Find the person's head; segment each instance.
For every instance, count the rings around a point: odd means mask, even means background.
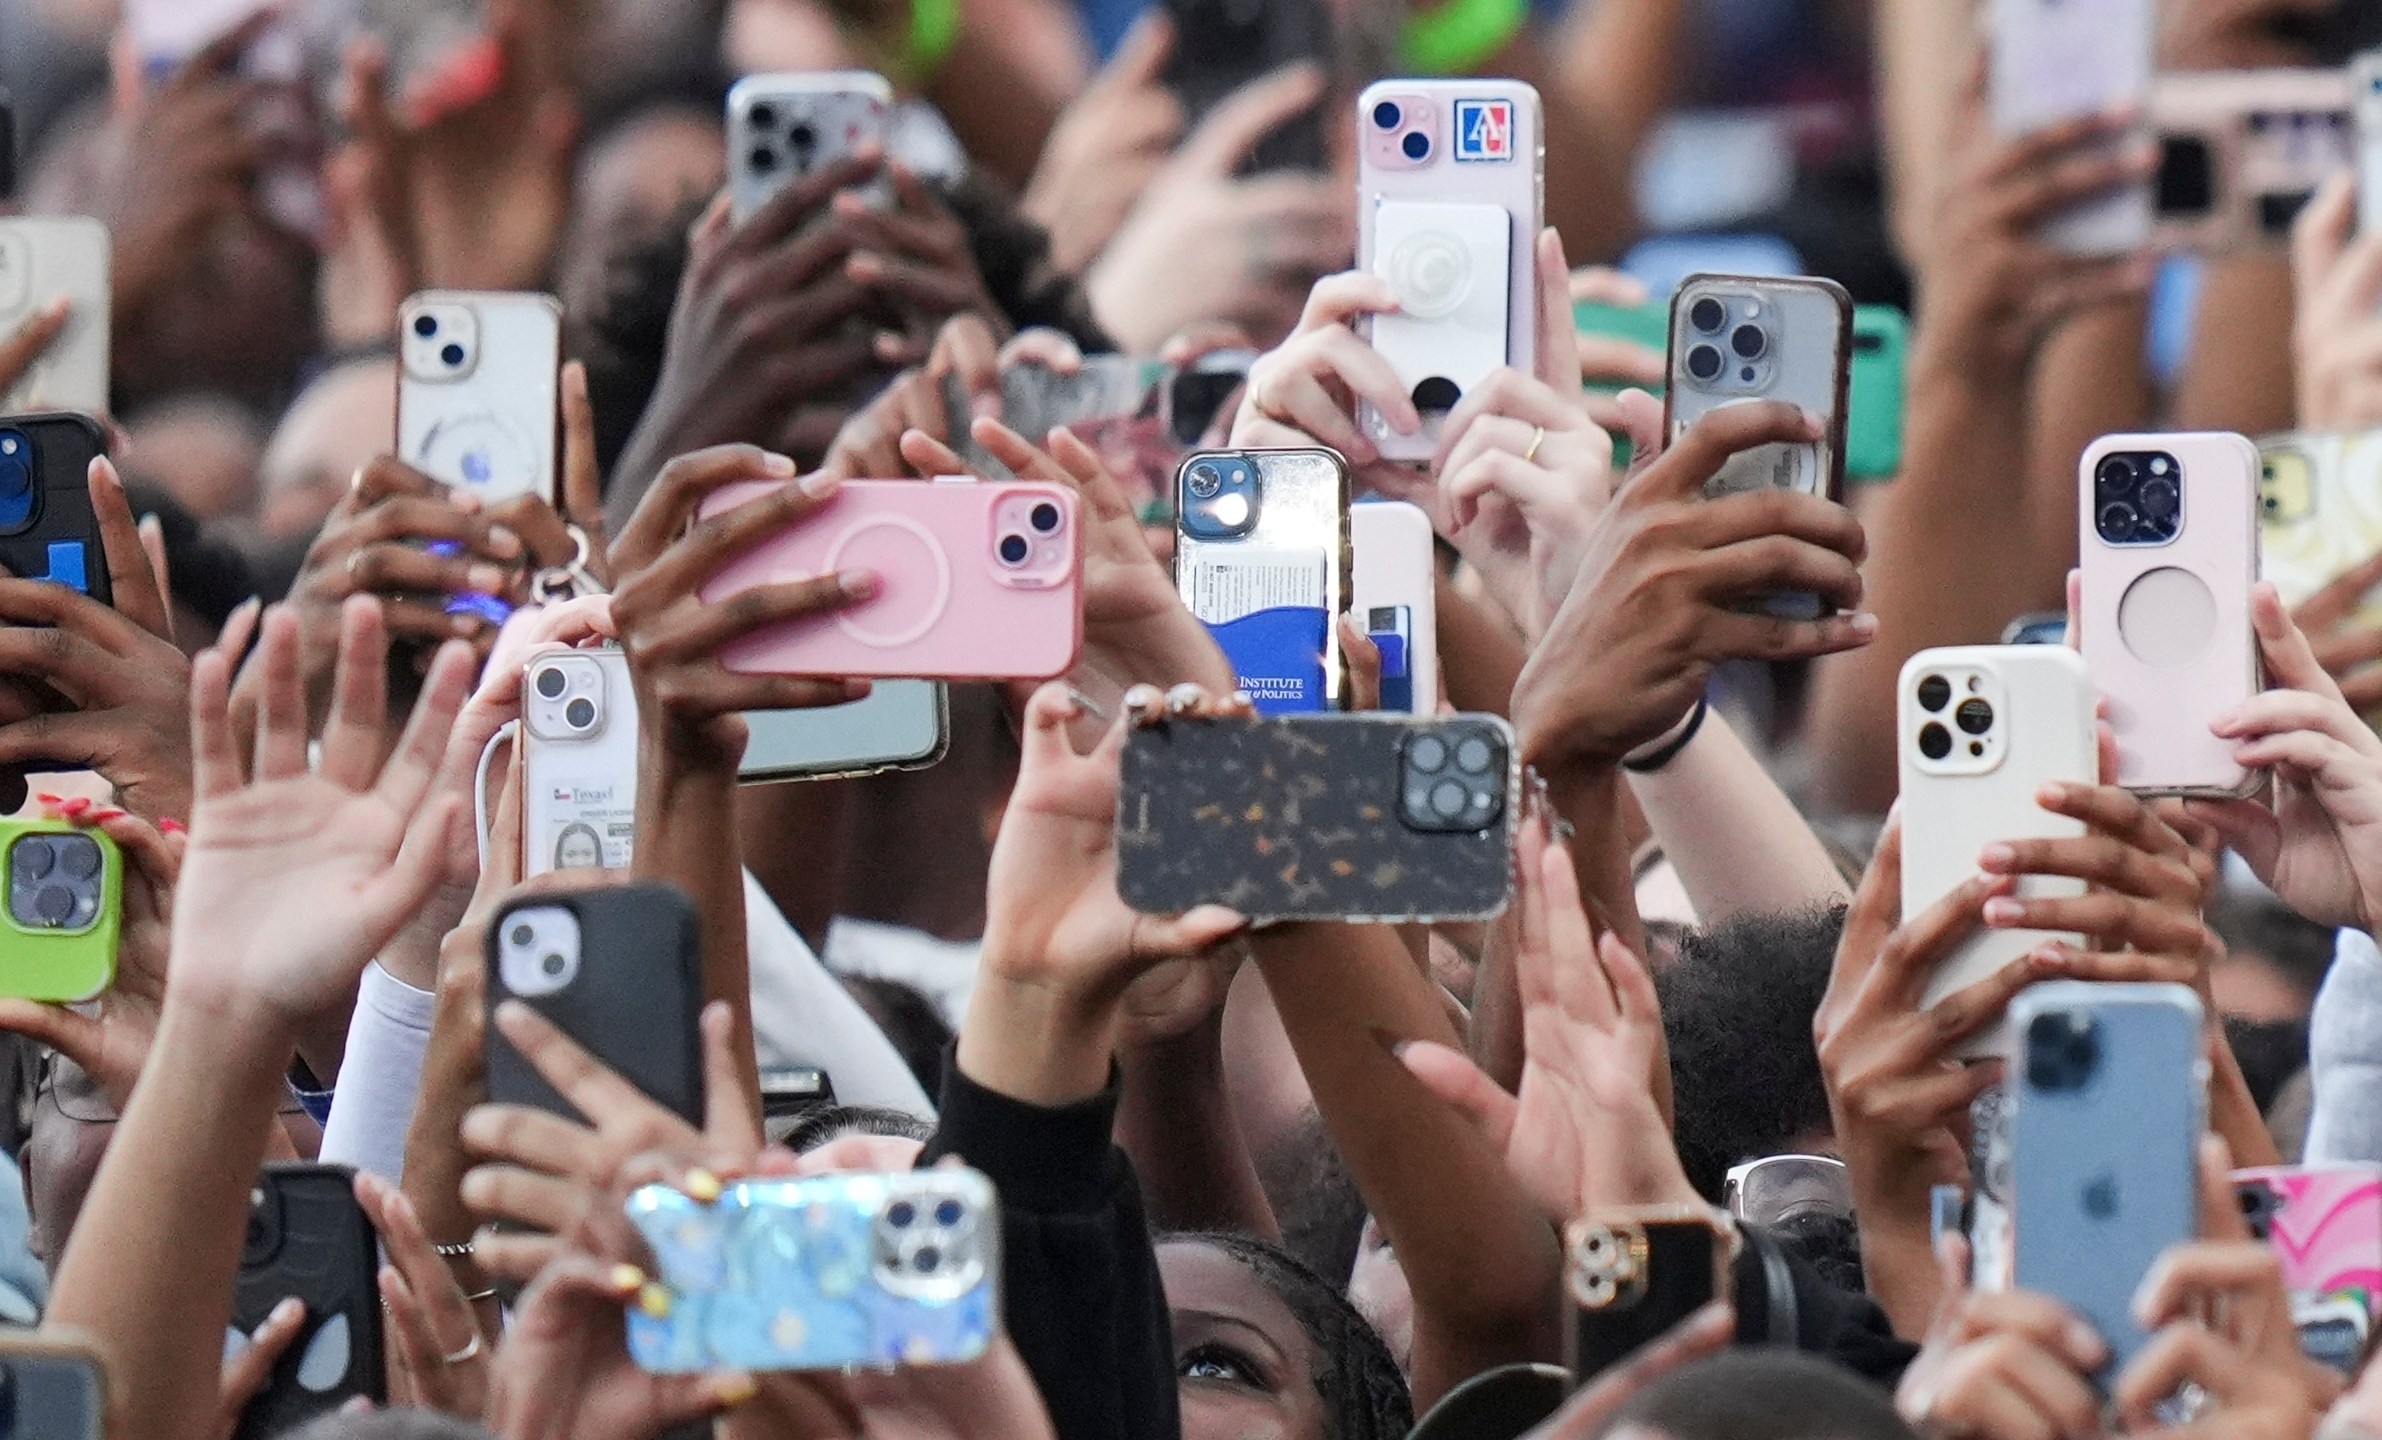
[[[171,495],[139,478],[126,478],[127,498],[135,516],[155,516],[166,555],[177,642],[191,655],[212,642],[232,610],[257,591],[256,575],[245,554],[206,527]]]
[[[1823,1359],[1786,1348],[1738,1349],[1664,1375],[1627,1401],[1600,1435],[1602,1440],[1913,1440],[1913,1433],[1898,1417],[1890,1393]]]
[[[30,1219],[27,1243],[35,1259],[54,1275],[115,1129],[114,1110],[88,1074],[61,1055],[53,1059],[33,1106],[29,1132],[19,1159]]]
[[[1219,1232],[1177,1235],[1161,1240],[1157,1252],[1173,1326],[1184,1440],[1395,1440],[1409,1431],[1414,1417],[1406,1382],[1381,1339],[1335,1287],[1274,1246],[1249,1236]]]
[[[602,301],[608,270],[625,237],[644,236],[707,199],[724,183],[723,136],[715,99],[658,100],[634,110],[592,138],[580,156],[572,217],[556,262],[557,292],[570,315],[589,313]]]
[[[252,409],[219,395],[185,394],[150,405],[124,422],[128,433],[127,468],[153,478],[200,521],[247,516],[256,506],[265,435]]]
[[[1675,1129],[1682,1162],[1697,1191],[1718,1202],[1728,1167],[1741,1161],[1782,1153],[1832,1154],[1831,1113],[1813,1038],[1813,1020],[1828,981],[1845,911],[1837,908],[1788,914],[1746,914],[1682,936],[1678,959],[1655,974],[1673,1071]]]
[[[288,408],[268,445],[263,462],[258,529],[267,539],[312,539],[362,467],[374,457],[387,452],[395,430],[396,364],[389,358],[367,358],[336,366],[316,378]]]
[[[2225,945],[2225,955],[2212,969],[2209,982],[2218,1012],[2228,1019],[2264,1024],[2305,1024],[2333,956],[2334,931],[2299,915],[2270,895],[2250,892],[2229,884],[2217,886],[2209,905],[2207,921]]]

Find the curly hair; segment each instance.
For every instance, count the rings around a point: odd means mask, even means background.
[[[1327,1440],[1403,1440],[1415,1421],[1407,1382],[1384,1341],[1348,1300],[1343,1292],[1279,1247],[1241,1232],[1204,1231],[1167,1234],[1160,1243],[1185,1242],[1214,1248],[1243,1267],[1292,1311],[1317,1351],[1320,1365],[1312,1378],[1323,1403]]]

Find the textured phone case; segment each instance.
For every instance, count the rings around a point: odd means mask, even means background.
[[[2050,782],[2097,783],[2093,699],[2084,664],[2062,646],[1982,646],[1922,650],[1904,665],[1897,686],[1903,919],[1910,921],[1977,874],[1981,849],[1997,841],[2082,836],[2082,822],[2043,810],[2035,795]],[[1980,929],[1948,956],[1927,985],[1925,1004],[1986,979],[2048,938],[2081,944],[2081,937],[2034,931]],[[2030,899],[2083,895],[2085,882],[2064,877],[2021,877],[2017,893]],[[1991,708],[1991,728],[1974,735],[1960,723],[1961,707],[1976,700]],[[1931,724],[1954,742],[1942,759],[1930,759],[1921,747],[1923,731]],[[1920,692],[1931,676],[1944,681],[1945,704],[1931,710]],[[1998,1050],[1997,1034],[1979,1036],[1979,1051]]]
[[[2233,761],[2233,743],[2211,733],[2211,722],[2260,691],[2261,663],[2248,612],[2248,592],[2259,570],[2260,463],[2253,445],[2239,434],[2177,434],[2104,436],[2086,449],[2080,462],[2081,652],[2106,708],[2119,750],[2119,784],[2153,795],[2241,796],[2251,792],[2260,778]],[[2097,469],[2109,455],[2144,453],[2171,455],[2180,468],[2180,524],[2164,544],[2108,544],[2096,530]]]
[[[65,584],[106,604],[113,601],[104,549],[88,489],[89,462],[107,452],[106,438],[96,421],[83,415],[64,413],[10,417],[0,421],[0,571],[22,578],[46,579]],[[18,489],[13,476],[27,474],[19,469],[10,443],[30,447],[29,488]]]
[[[559,869],[627,869],[634,859],[639,724],[637,703],[625,651],[604,647],[538,656],[526,668],[523,690],[522,777],[524,876],[537,876]],[[583,701],[593,706],[591,726],[573,726],[573,708]],[[550,700],[540,691],[540,684],[560,684],[561,694]]]
[[[561,310],[553,296],[522,292],[426,291],[408,297],[399,316],[400,373],[397,412],[399,458],[441,483],[474,493],[490,505],[530,494],[552,501],[556,495]]]
[[[62,298],[72,303],[64,328],[15,385],[0,397],[0,415],[62,409],[100,416],[110,411],[111,245],[104,223],[89,217],[15,216],[0,219],[0,333],[12,332],[52,302]]]
[[[2235,1171],[2233,1178],[2245,1217],[2280,1262],[2304,1354],[2346,1375],[2355,1375],[2371,1337],[2377,1302],[2382,1296],[2382,1166],[2339,1165],[2322,1167],[2268,1167]]]
[[[2332,581],[2382,551],[2382,430],[2349,433],[2306,433],[2273,437],[2260,444],[2260,577],[2275,584],[2285,605],[2295,609]],[[2367,624],[2382,624],[2382,600],[2370,594],[2356,608]]]
[[[719,604],[747,589],[857,570],[873,572],[878,587],[873,597],[826,615],[752,632],[721,647],[724,664],[739,672],[872,678],[1049,679],[1071,667],[1081,642],[1080,565],[1081,535],[1074,492],[1045,482],[848,481],[796,525],[747,549],[716,572],[700,591],[706,604]],[[724,486],[705,499],[702,516],[717,515],[775,490],[771,481]]]
[[[1694,275],[1684,280],[1672,299],[1665,432],[1674,441],[1707,413],[1744,400],[1776,400],[1794,404],[1821,421],[1825,438],[1812,444],[1769,444],[1731,457],[1706,485],[1712,497],[1773,487],[1832,497],[1839,493],[1845,468],[1847,398],[1852,340],[1852,305],[1843,287],[1823,279]],[[1723,323],[1706,332],[1694,323],[1701,301],[1718,304]],[[1708,380],[1692,373],[1700,353],[1708,350],[1720,356],[1720,370]],[[1750,358],[1734,347],[1738,335],[1749,330],[1763,334],[1760,352]]]
[[[2010,1007],[2012,1037],[2008,1063],[2012,1243],[2015,1286],[2061,1300],[2093,1326],[2112,1351],[2102,1379],[2122,1370],[2149,1338],[2134,1317],[2133,1297],[2160,1254],[2197,1234],[2196,1147],[2204,1126],[2203,1012],[2196,995],[2181,985],[2053,981],[2023,991]],[[2090,1064],[2065,1068],[2071,1045],[2089,1049]],[[2050,1063],[2031,1054],[2039,1023]]]
[[[1177,472],[1175,577],[1184,602],[1209,629],[1234,666],[1241,690],[1267,715],[1338,709],[1345,683],[1336,623],[1350,589],[1349,476],[1344,460],[1329,450],[1194,452]],[[1247,534],[1231,538],[1203,538],[1190,530],[1191,478],[1203,460],[1245,462],[1255,468],[1257,519]]]
[[[1505,364],[1527,373],[1534,367],[1537,342],[1536,243],[1543,224],[1544,139],[1538,91],[1519,80],[1394,79],[1371,85],[1358,100],[1359,270],[1386,274],[1392,256],[1377,254],[1376,229],[1382,206],[1395,203],[1481,204],[1506,212],[1510,260],[1506,275],[1508,330]],[[1439,446],[1434,423],[1412,436],[1396,434],[1370,405],[1359,405],[1359,424],[1386,459],[1414,461],[1431,459]],[[1407,134],[1428,135],[1429,152],[1418,161],[1402,148]],[[1397,123],[1383,127],[1384,105],[1397,108]],[[1361,332],[1372,338],[1373,324],[1360,322]]]
[[[890,132],[893,97],[888,81],[873,72],[763,73],[743,78],[731,88],[727,102],[727,151],[732,214],[740,222],[788,185],[848,155],[866,140],[884,144]]]
[[[2350,79],[2344,70],[2271,70],[2163,74],[2152,90],[2149,117],[2161,147],[2161,169],[2154,191],[2154,248],[2208,253],[2288,245],[2293,222],[2319,186],[2355,160]]]
[[[1662,1221],[1600,1220],[1594,1215],[1571,1221],[1565,1229],[1566,1354],[1575,1387],[1586,1386],[1604,1372],[1658,1340],[1710,1302],[1728,1298],[1733,1237],[1710,1220],[1683,1219]]]
[[[2006,137],[2029,134],[2070,118],[2145,103],[2152,85],[2158,0],[1993,0],[1990,7],[1989,104],[1996,130]],[[2115,254],[2137,248],[2149,237],[2152,200],[2147,187],[2129,187],[2054,217],[2043,226],[2044,239],[2059,248],[2078,254]]]
[[[1423,715],[1437,714],[1440,693],[1435,601],[1437,568],[1434,532],[1428,516],[1418,507],[1404,502],[1365,501],[1350,508],[1353,580],[1350,611],[1381,655],[1381,709]]]
[[[1519,755],[1505,722],[1484,714],[1425,719],[1379,714],[1171,721],[1132,732],[1123,757],[1117,828],[1120,893],[1134,909],[1174,914],[1208,902],[1228,906],[1254,919],[1427,920],[1489,917],[1503,910],[1510,895],[1512,831],[1518,809]],[[1450,807],[1469,829],[1425,829],[1414,824],[1408,806],[1426,803],[1442,781],[1490,799],[1479,806]],[[1409,787],[1412,767],[1427,757],[1429,782]],[[1441,747],[1418,757],[1415,747]]]
[[[655,1256],[658,1275],[628,1314],[631,1356],[646,1370],[673,1374],[723,1368],[763,1372],[962,1363],[983,1355],[1000,1329],[999,1219],[992,1185],[980,1173],[957,1167],[880,1174],[844,1173],[797,1180],[747,1180],[730,1185],[709,1205],[664,1186],[647,1186],[630,1196],[626,1210]]]
[[[1849,479],[1869,481],[1891,479],[1900,471],[1903,457],[1908,322],[1901,311],[1889,305],[1861,305],[1854,308],[1846,423],[1845,472]]]
[[[0,1438],[32,1440],[105,1440],[108,1420],[108,1386],[99,1354],[83,1345],[36,1338],[33,1333],[20,1331],[0,1336],[0,1394],[6,1394],[6,1412],[0,1412]]]
[[[701,1053],[698,1026],[701,997],[700,948],[694,909],[682,892],[667,884],[643,882],[528,896],[505,908],[489,928],[487,996],[490,1010],[514,995],[502,976],[498,947],[508,917],[516,911],[545,906],[567,907],[577,917],[581,934],[581,964],[573,982],[552,994],[519,997],[596,1058],[661,1105],[697,1125],[702,1115]],[[491,1024],[486,1036],[486,1089],[490,1102],[529,1105],[571,1118],[579,1114]]]
[[[753,783],[805,778],[844,778],[929,767],[943,758],[949,739],[947,692],[942,682],[894,679],[876,682],[867,697],[835,706],[745,713],[749,736],[739,772],[740,782]]]
[[[123,861],[117,846],[104,833],[54,821],[0,819],[0,995],[47,1002],[79,1002],[96,998],[113,982],[119,935]]]
[[[353,1194],[353,1170],[337,1165],[279,1164],[265,1166],[254,1190],[230,1323],[244,1341],[283,1299],[295,1296],[307,1306],[299,1335],[274,1366],[267,1384],[241,1415],[237,1440],[264,1440],[364,1395],[376,1403],[386,1399],[376,1234]]]

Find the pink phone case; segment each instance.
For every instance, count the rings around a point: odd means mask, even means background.
[[[2370,1338],[2378,1292],[2382,1292],[2382,1167],[2344,1165],[2325,1167],[2265,1167],[2234,1172],[2233,1179],[2246,1216],[2279,1261],[2305,1347],[2312,1356],[2354,1369]]]
[[[2259,456],[2247,438],[2228,433],[2108,435],[2086,449],[2080,464],[2081,650],[2117,740],[2120,784],[2153,795],[2242,796],[2259,780],[2233,760],[2233,744],[2212,734],[2211,721],[2249,699],[2261,686],[2261,667],[2248,613],[2248,593],[2258,573]],[[2109,535],[2131,533],[2130,540],[2114,544]]]
[[[718,604],[746,589],[853,570],[872,571],[880,588],[871,599],[827,615],[758,631],[724,647],[724,663],[738,672],[866,678],[995,679],[1055,677],[1071,667],[1081,639],[1080,544],[1076,497],[1064,487],[1040,483],[852,480],[801,523],[758,544],[720,569],[700,593],[706,604]],[[708,518],[772,491],[771,481],[724,487],[706,500],[701,512]]]

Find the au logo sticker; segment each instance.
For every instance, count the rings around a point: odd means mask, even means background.
[[[1503,162],[1513,160],[1515,152],[1513,102],[1505,100],[1458,100],[1454,106],[1455,134],[1455,159],[1459,162]]]

